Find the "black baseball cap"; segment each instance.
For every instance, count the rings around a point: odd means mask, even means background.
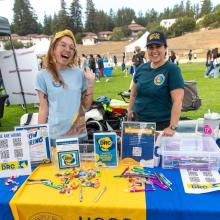
[[[166,46],[167,46],[167,41],[165,36],[163,32],[157,31],[153,31],[152,33],[151,31],[147,37],[147,40],[146,47],[150,46],[148,45],[156,44],[160,44]]]

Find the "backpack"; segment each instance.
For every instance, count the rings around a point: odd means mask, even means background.
[[[196,110],[200,108],[202,103],[201,104],[201,99],[199,98],[197,89],[197,85],[196,81],[185,81],[184,84],[184,96],[182,106],[182,111],[187,111]]]
[[[143,59],[143,55],[139,53],[138,53],[134,55],[132,59],[132,61],[134,64],[136,68],[142,64],[143,63],[144,63]]]

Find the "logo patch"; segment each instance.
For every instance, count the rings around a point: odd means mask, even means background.
[[[110,150],[112,146],[112,141],[110,137],[103,137],[105,138],[100,138],[98,141],[98,143],[100,147],[101,151],[102,151],[106,152]]]
[[[160,39],[160,33],[154,33],[149,36],[149,40],[155,40],[156,38],[156,40]]]
[[[61,84],[59,82],[53,81],[52,82],[53,86],[56,87],[61,87]]]
[[[164,74],[161,74],[157,75],[154,79],[154,84],[159,86],[163,84],[165,82],[165,78]]]

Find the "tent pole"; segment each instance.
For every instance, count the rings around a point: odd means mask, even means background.
[[[12,49],[15,63],[16,69],[18,76],[20,86],[21,90],[22,98],[23,98],[24,106],[26,113],[28,112],[27,110],[27,106],[24,93],[22,84],[19,70],[16,56],[14,48],[12,41],[11,35],[9,35],[11,47]]]

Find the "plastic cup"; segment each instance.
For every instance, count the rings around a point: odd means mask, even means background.
[[[205,136],[211,136],[215,138],[218,138],[219,130],[220,119],[220,115],[216,113],[208,113],[204,115],[204,119],[203,134]]]

